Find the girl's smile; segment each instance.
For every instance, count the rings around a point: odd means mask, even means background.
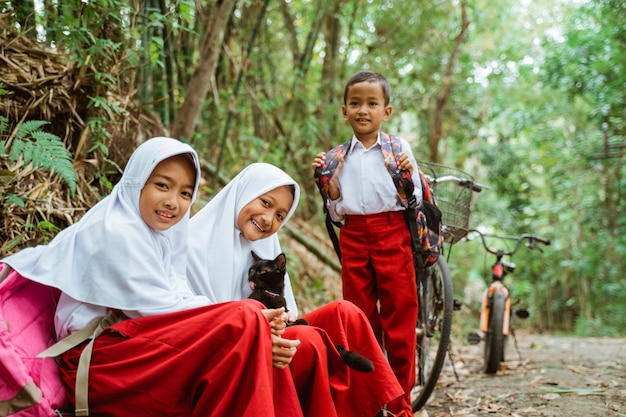
[[[277,232],[289,212],[293,203],[294,196],[291,187],[287,186],[281,186],[270,191],[254,199],[242,208],[237,219],[237,225],[242,235],[249,241],[253,241],[265,238]]]
[[[156,166],[141,192],[139,207],[142,218],[147,225],[154,230],[163,231],[168,229],[178,223],[187,211],[191,203],[194,189],[195,175],[195,170],[191,160],[187,156],[178,155],[164,160]]]

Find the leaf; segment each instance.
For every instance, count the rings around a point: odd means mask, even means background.
[[[595,389],[579,388],[575,388],[559,386],[555,386],[553,387],[541,387],[545,390],[555,393],[573,393],[579,395],[604,395],[606,390],[602,389]]]
[[[6,201],[10,204],[14,204],[22,208],[26,206],[23,199],[16,195],[12,193],[11,193],[6,196]]]
[[[41,167],[56,173],[69,185],[72,195],[75,193],[77,180],[72,161],[72,155],[65,147],[62,140],[58,136],[42,130],[40,128],[49,122],[32,120],[24,123],[19,128],[10,151],[10,161],[15,162],[19,156],[22,156],[25,164],[32,163],[36,167]]]
[[[25,233],[22,233],[15,237],[15,238],[11,239],[5,243],[2,247],[2,253],[6,253],[8,252],[18,245],[22,241],[25,236]]]
[[[50,222],[46,221],[42,221],[38,223],[38,226],[42,228],[43,229],[50,230],[56,232],[60,231],[61,229],[57,226]]]
[[[47,121],[35,120],[29,120],[20,125],[17,131],[16,136],[18,138],[23,139],[27,137],[31,134],[37,131],[40,131],[41,127],[49,123]]]

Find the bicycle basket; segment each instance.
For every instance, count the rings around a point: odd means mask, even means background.
[[[457,181],[451,180],[446,180],[446,177],[454,177],[463,180],[468,180],[473,182],[473,177],[462,170],[430,162],[421,161],[417,161],[419,166],[428,179],[438,206],[442,213],[442,217],[444,241],[453,244],[461,240],[467,233],[469,223],[470,207],[472,197],[472,193],[471,189],[460,185]]]

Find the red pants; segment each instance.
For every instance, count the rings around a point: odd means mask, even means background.
[[[416,280],[411,245],[411,237],[402,212],[387,212],[373,215],[354,215],[346,216],[345,224],[340,230],[340,247],[342,255],[342,273],[343,295],[345,299],[351,301],[364,311],[381,346],[385,348],[390,365],[405,392],[404,396],[390,403],[387,408],[394,413],[410,407],[410,392],[415,383],[416,355],[416,342],[415,331],[418,309]]]
[[[266,417],[285,416],[303,417],[289,370],[273,369],[271,359],[271,333],[268,321],[260,312],[261,304],[247,300],[238,302],[223,303],[174,313],[123,321],[110,327],[96,339],[89,374],[89,404],[91,415],[101,417],[146,416],[199,417],[216,416]],[[74,403],[75,376],[79,357],[84,344],[63,354],[59,363],[61,377],[66,385],[70,400]]]
[[[335,301],[303,316],[312,326],[293,326],[288,328],[284,337],[302,341],[290,366],[305,417],[373,417],[383,405],[404,394],[380,348],[365,316],[354,304],[346,301]],[[335,345],[343,345],[346,349],[356,351],[372,361],[376,369],[369,373],[352,370],[344,363],[336,349]]]

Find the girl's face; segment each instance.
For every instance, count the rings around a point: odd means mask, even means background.
[[[245,238],[250,241],[254,241],[268,237],[277,232],[285,219],[293,203],[293,194],[290,186],[281,186],[270,191],[256,198],[243,207],[238,216],[237,221],[237,225],[240,231]]]
[[[195,182],[195,170],[192,162],[186,155],[177,155],[161,161],[152,172],[141,192],[139,204],[139,208],[142,219],[152,230],[165,231],[178,223],[186,213],[192,201]]]

